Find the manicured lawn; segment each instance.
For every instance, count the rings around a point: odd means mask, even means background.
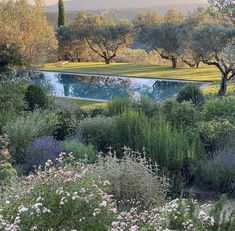
[[[202,67],[197,69],[191,68],[186,68],[180,67],[182,68],[173,69],[167,66],[153,65],[130,64],[126,63],[115,63],[108,65],[103,64],[98,62],[94,63],[90,62],[84,63],[69,63],[63,66],[58,66],[53,63],[45,64],[42,68],[42,70],[54,71],[71,72],[78,73],[101,74],[113,75],[124,76],[147,77],[152,78],[159,78],[178,79],[183,80],[206,81],[212,81],[220,79],[220,73],[216,68],[212,67]]]
[[[107,103],[105,102],[99,102],[91,100],[86,100],[74,98],[58,97],[53,97],[56,104],[61,104],[72,105],[74,107],[78,107],[84,110],[91,110],[97,108],[102,108],[107,106]]]

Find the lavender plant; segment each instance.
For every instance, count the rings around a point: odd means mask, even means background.
[[[26,156],[26,163],[28,167],[28,170],[32,170],[34,166],[39,166],[39,165],[43,166],[45,162],[49,159],[53,161],[57,158],[62,151],[62,148],[59,142],[52,137],[42,137],[34,140],[29,148],[28,148]]]

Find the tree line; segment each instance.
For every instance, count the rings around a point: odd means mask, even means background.
[[[224,95],[226,91],[228,81],[235,77],[234,63],[235,31],[235,6],[233,1],[217,0],[210,0],[210,7],[206,9],[202,8],[197,9],[191,14],[187,16],[174,9],[170,10],[162,17],[157,11],[149,11],[141,12],[131,21],[124,20],[116,21],[90,13],[84,12],[79,13],[76,19],[68,25],[60,25],[57,31],[57,36],[59,43],[59,58],[80,61],[83,51],[89,49],[104,60],[107,65],[116,57],[120,48],[125,47],[129,47],[136,43],[140,44],[144,49],[149,51],[153,50],[157,52],[162,59],[168,60],[172,63],[172,67],[176,68],[179,61],[184,63],[192,68],[197,68],[201,63],[218,68],[222,75],[219,95]]]
[[[3,70],[9,67],[18,66],[34,66],[40,63],[53,60],[58,60],[81,61],[88,52],[90,56],[95,56],[103,59],[106,64],[110,64],[118,55],[118,53],[123,47],[134,48],[139,47],[143,48],[147,51],[155,51],[164,60],[169,60],[175,69],[180,61],[192,68],[197,68],[201,63],[218,68],[221,73],[221,85],[218,95],[224,95],[227,88],[227,84],[235,75],[235,6],[234,1],[222,0],[209,0],[211,6],[207,9],[201,8],[186,16],[174,9],[170,10],[163,17],[157,11],[148,11],[140,12],[133,21],[125,20],[114,20],[88,12],[80,12],[75,19],[71,23],[66,25],[66,19],[64,10],[63,1],[59,0],[59,10],[58,27],[56,31],[47,23],[43,10],[43,0],[35,0],[36,5],[32,6],[24,0],[7,0],[0,3],[0,13],[1,17],[0,26],[0,68]]]

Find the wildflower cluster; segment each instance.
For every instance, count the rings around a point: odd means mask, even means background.
[[[106,180],[94,180],[94,173],[91,167],[79,163],[71,165],[64,162],[64,154],[62,153],[57,159],[57,166],[54,166],[52,161],[48,160],[45,165],[45,170],[38,169],[35,174],[31,175],[24,179],[12,183],[11,187],[5,189],[2,194],[0,200],[0,230],[5,231],[21,231],[25,230],[34,231],[52,230],[91,231],[171,231],[175,230],[186,231],[211,231],[218,230],[223,231],[234,230],[230,228],[235,227],[235,212],[231,212],[227,219],[221,219],[223,212],[223,201],[214,206],[208,204],[200,206],[196,200],[176,199],[161,206],[151,207],[147,208],[142,206],[141,202],[134,200],[129,201],[130,208],[121,209],[120,203],[126,204],[126,201],[115,201],[112,195],[107,193],[112,186],[110,182]],[[71,154],[68,158],[72,158]]]
[[[59,159],[62,165],[55,167],[50,159],[45,165],[45,170],[38,169],[35,175],[30,175],[22,181],[13,183],[16,184],[10,188],[4,193],[0,202],[0,230],[88,230],[94,230],[101,231],[106,230],[110,226],[116,211],[115,205],[111,196],[103,190],[109,183],[103,181],[102,188],[91,178],[87,167],[80,166],[75,169],[62,163],[63,155],[60,155]]]
[[[115,221],[112,222],[112,226],[111,231],[117,231],[121,230],[130,231],[161,231],[180,230],[189,231],[214,230],[214,218],[208,215],[211,205],[207,205],[199,206],[197,202],[193,200],[180,199],[176,199],[169,202],[164,205],[164,206],[144,211],[139,211],[139,208],[133,208],[127,212],[122,212],[118,214]]]

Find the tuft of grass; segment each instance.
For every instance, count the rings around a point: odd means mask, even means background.
[[[109,65],[104,64],[99,62],[83,62],[79,63],[77,62],[73,62],[63,66],[58,66],[54,63],[49,63],[44,65],[41,70],[47,71],[70,72],[74,73],[95,74],[101,74],[123,76],[137,77],[158,78],[175,79],[182,80],[205,81],[214,81],[220,79],[220,74],[218,70],[214,67],[210,67],[204,66],[199,68],[195,68],[179,67],[175,69],[168,66],[160,65],[151,65],[123,63],[113,63]]]

